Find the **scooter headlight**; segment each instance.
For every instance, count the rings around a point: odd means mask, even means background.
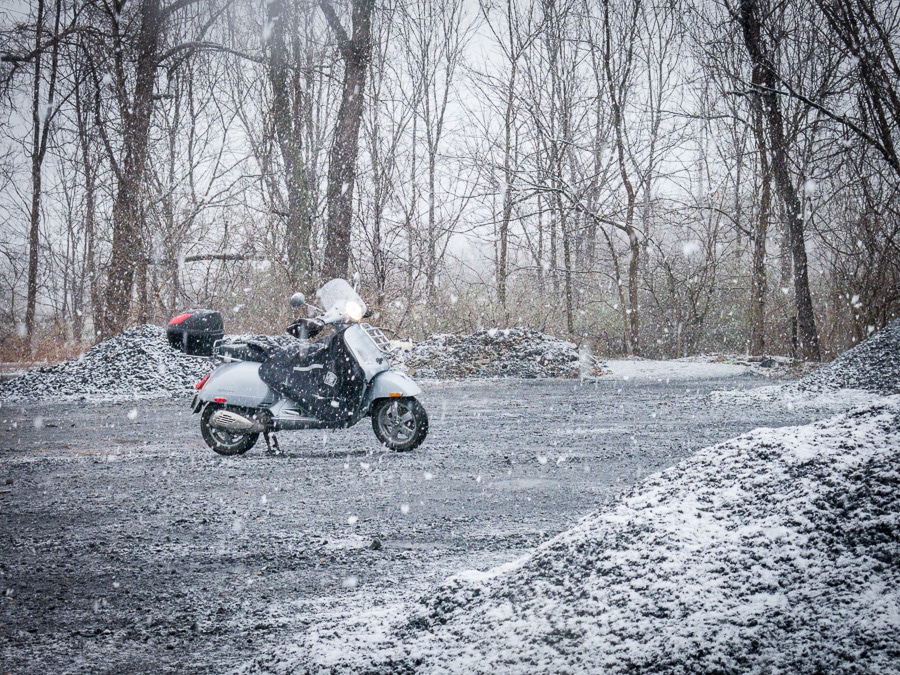
[[[351,300],[346,302],[344,312],[347,317],[352,321],[357,322],[361,320],[363,315],[362,307],[355,301]]]

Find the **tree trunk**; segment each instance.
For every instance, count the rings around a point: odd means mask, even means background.
[[[36,47],[37,53],[35,57],[32,105],[32,116],[33,130],[32,137],[31,170],[32,193],[29,231],[28,268],[25,324],[29,350],[33,334],[36,305],[40,212],[42,181],[40,146],[41,124],[41,102],[40,91],[42,55],[40,49],[42,31],[44,2],[39,0],[37,10],[36,37]]]
[[[629,355],[641,355],[639,335],[640,323],[638,286],[639,278],[641,243],[634,227],[634,219],[636,204],[636,194],[628,173],[624,143],[623,112],[624,87],[626,82],[626,77],[622,77],[617,81],[612,69],[612,33],[609,15],[609,1],[605,0],[604,6],[605,49],[603,58],[612,111],[612,123],[615,134],[616,158],[621,179],[626,192],[626,209],[623,230],[629,240],[630,258],[628,272],[628,297],[627,320],[624,325],[625,335],[625,342]],[[631,58],[630,45],[624,57],[626,70],[630,68]]]
[[[141,23],[137,41],[134,93],[128,109],[123,111],[124,125],[124,160],[119,170],[117,192],[113,208],[113,236],[108,281],[104,295],[104,312],[99,322],[101,336],[106,338],[122,331],[131,318],[132,298],[137,261],[144,253],[144,236],[140,205],[143,195],[151,119],[153,111],[153,98],[160,45],[165,17],[159,0],[143,0],[140,13]]]
[[[504,176],[502,213],[499,228],[499,250],[497,276],[498,294],[501,306],[506,314],[507,298],[508,240],[512,209],[513,195],[512,191],[513,171],[512,163],[513,129],[515,121],[515,102],[514,97],[518,62],[514,58],[510,65],[510,72],[504,121]],[[510,54],[515,48],[513,42],[512,27],[510,27]],[[512,9],[510,4],[509,9],[511,18]],[[512,26],[512,18],[509,25]]]
[[[32,102],[32,121],[33,125],[31,157],[31,181],[32,191],[29,223],[27,289],[25,323],[27,346],[30,351],[34,330],[38,281],[40,217],[42,190],[42,165],[46,153],[52,116],[58,60],[59,44],[57,40],[53,39],[49,88],[47,102],[42,112],[41,93],[41,82],[44,74],[42,68],[44,5],[43,0],[38,0],[35,30],[35,48]],[[58,35],[61,12],[61,1],[57,0],[56,4],[53,36]]]
[[[326,237],[323,267],[325,277],[346,278],[349,274],[350,250],[352,222],[352,203],[359,143],[359,131],[363,109],[366,74],[371,55],[371,20],[375,0],[353,0],[352,13],[352,38],[347,35],[328,0],[320,0],[320,5],[337,39],[344,66],[342,97],[336,120],[328,173]]]
[[[766,242],[771,204],[771,175],[768,156],[768,150],[765,132],[762,104],[759,96],[755,95],[752,100],[754,132],[759,156],[761,186],[759,210],[753,234],[753,246],[751,268],[751,285],[749,315],[750,332],[748,348],[751,355],[763,355],[765,351],[765,302],[767,290],[766,262]],[[753,70],[753,82],[756,86],[762,83],[762,70],[756,66]]]
[[[290,282],[293,288],[302,288],[308,284],[312,270],[310,247],[312,224],[312,212],[309,183],[302,155],[303,143],[302,86],[299,80],[301,72],[298,53],[294,54],[294,75],[290,76],[286,37],[296,32],[296,22],[288,8],[286,0],[278,0],[268,5],[268,20],[273,26],[269,62],[269,78],[273,94],[273,113],[276,136],[283,161],[288,203],[285,227],[285,245]]]
[[[436,205],[436,178],[437,150],[440,133],[440,124],[436,133],[426,133],[429,139],[428,148],[428,212],[425,255],[426,296],[433,305],[436,298],[436,278],[438,265],[437,258]]]
[[[759,94],[762,100],[772,152],[772,170],[777,191],[784,208],[787,223],[789,243],[794,270],[794,286],[798,328],[799,356],[805,360],[816,361],[821,360],[808,278],[808,266],[800,201],[789,174],[783,119],[776,90],[777,79],[763,41],[759,19],[757,15],[758,0],[740,0],[740,19],[744,40],[754,66],[762,69],[764,87]]]
[[[95,325],[102,313],[102,302],[96,265],[95,217],[96,211],[96,198],[95,169],[90,150],[90,111],[82,97],[80,82],[75,89],[75,109],[77,124],[77,130],[81,154],[81,161],[84,174],[84,241],[85,250],[84,273],[87,277],[87,284],[89,291],[91,315],[94,319]]]

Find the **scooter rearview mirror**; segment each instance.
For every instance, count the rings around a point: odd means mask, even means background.
[[[357,270],[352,276],[352,284],[355,290],[358,286],[360,282],[360,274]]]
[[[290,299],[290,304],[292,308],[298,309],[306,305],[305,295],[301,292],[296,292]]]

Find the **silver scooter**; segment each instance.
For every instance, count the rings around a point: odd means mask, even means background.
[[[297,339],[270,343],[251,341],[216,344],[213,358],[220,364],[196,385],[197,391],[191,403],[192,413],[200,413],[200,429],[205,442],[216,452],[223,455],[241,455],[253,447],[262,433],[270,451],[279,450],[275,431],[348,428],[369,415],[376,438],[393,451],[410,451],[422,444],[428,432],[428,415],[416,397],[422,391],[406,373],[390,369],[390,344],[381,330],[362,321],[367,307],[351,285],[342,279],[333,279],[316,292],[322,308],[309,305],[301,292],[290,298],[293,308],[312,307],[320,313],[316,318],[300,319],[287,329]],[[332,334],[313,340],[330,327]]]

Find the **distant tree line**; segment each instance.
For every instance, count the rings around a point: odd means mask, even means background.
[[[138,322],[160,322],[189,305],[222,309],[228,330],[277,331],[289,313],[286,300],[295,289],[310,292],[326,278],[361,273],[363,290],[386,327],[416,338],[432,332],[524,325],[589,343],[599,353],[673,357],[705,351],[792,355],[809,360],[831,357],[896,318],[900,304],[900,0],[621,0],[36,0],[0,16],[0,357],[25,358],[48,342],[92,343]]]

